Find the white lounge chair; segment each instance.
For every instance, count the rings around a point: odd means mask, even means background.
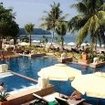
[[[85,102],[85,99],[76,100],[66,99],[68,100],[58,97],[55,98],[60,105],[80,105],[78,104],[83,103],[84,100]]]

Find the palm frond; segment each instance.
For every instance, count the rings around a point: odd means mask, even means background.
[[[105,30],[105,28],[102,27],[105,27],[105,5],[103,0],[82,0],[80,1],[77,3],[71,6],[74,7],[78,10],[78,11],[80,14],[80,16],[78,15],[74,17],[70,20],[68,24],[69,30],[73,32],[73,31],[76,32],[74,31],[79,31],[77,38],[77,43],[80,44],[83,42],[87,35],[90,35],[92,43],[97,43],[98,40],[101,44],[103,40],[105,42],[103,39],[104,39],[105,39],[104,36],[105,38],[105,35],[103,34]]]
[[[69,32],[71,29],[71,31],[75,30],[74,31],[78,30],[85,24],[86,18],[85,19],[82,15],[78,15],[74,17],[68,22],[68,26]]]
[[[56,26],[59,21],[63,21],[65,19],[66,15],[62,16],[62,10],[60,8],[60,3],[56,3],[54,1],[53,4],[49,5],[51,6],[51,10],[47,12],[46,10],[45,13],[47,13],[46,17],[44,17],[42,18],[44,22],[43,22],[41,26],[46,26],[48,30],[49,29],[52,30],[50,29],[55,29]]]
[[[101,10],[105,11],[105,3],[98,9]]]
[[[80,45],[84,40],[88,34],[88,27],[87,29],[88,25],[87,23],[83,28],[81,28],[78,35],[76,39],[77,44]]]
[[[100,24],[105,24],[105,11],[98,11],[96,14],[100,21]]]
[[[94,34],[97,30],[99,26],[99,20],[97,16],[95,15],[90,18],[89,19],[87,22],[88,26],[88,32],[92,33],[91,32]]]
[[[75,7],[76,8],[78,12],[82,13],[86,13],[87,9],[86,5],[84,3],[80,2],[76,4],[74,4],[70,7]]]

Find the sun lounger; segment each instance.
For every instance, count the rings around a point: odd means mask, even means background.
[[[92,104],[85,102],[83,102],[83,105],[92,105]]]
[[[56,97],[55,98],[60,105],[69,105],[69,102],[68,104],[67,100],[64,99],[59,97],[60,98]]]
[[[58,97],[55,98],[60,105],[78,105],[84,101],[86,100],[84,99],[76,100],[66,99],[68,100]]]
[[[68,102],[70,105],[77,105],[84,102],[82,101],[85,101],[85,99],[75,100],[73,100],[69,99]]]
[[[56,102],[55,97],[58,97],[59,95],[59,93],[58,92],[54,92],[52,93],[42,97],[36,94],[33,94],[34,96],[45,101],[47,103],[42,105],[59,105],[57,101]]]
[[[46,100],[42,97],[34,93],[33,94],[34,96],[36,100],[35,100],[33,104],[29,104],[32,105],[48,105],[48,101]]]
[[[41,99],[44,98],[34,93],[33,92],[33,96],[36,98]]]
[[[55,97],[59,97],[60,94],[58,92],[54,92],[52,93],[47,95],[42,98],[48,101],[48,102],[52,102],[55,101]]]

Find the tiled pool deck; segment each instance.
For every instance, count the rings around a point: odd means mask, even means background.
[[[47,93],[53,90],[51,85],[50,84],[47,88],[41,89],[39,88],[37,84],[36,85],[27,87],[22,89],[17,90],[9,92],[10,96],[9,94],[9,97],[8,97],[6,102],[3,102],[3,104],[1,102],[0,105],[19,105],[20,105],[29,101],[30,101],[34,100],[34,96],[31,94],[36,93],[37,93],[43,96],[47,94],[49,94]],[[14,74],[26,79],[31,80],[29,81],[34,81],[29,78],[16,73],[13,73],[13,74],[10,72],[5,72],[7,73],[2,73],[0,74],[0,78],[5,78],[5,77],[14,75]],[[36,83],[36,80],[35,81]]]
[[[3,78],[8,76],[12,76],[13,74],[8,71],[9,72],[1,73],[0,74],[0,78]]]
[[[18,91],[18,93],[11,94],[7,99],[9,101],[5,102],[6,103],[2,105],[21,105],[25,103],[29,102],[35,99],[35,96],[34,98],[33,93],[36,93],[42,96],[44,96],[50,94],[52,91],[53,93],[53,87],[49,85],[49,86],[43,89],[39,89],[38,87],[30,88],[28,88],[22,91]]]

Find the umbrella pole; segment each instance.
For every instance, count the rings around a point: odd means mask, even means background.
[[[97,99],[97,105],[99,105],[99,103],[100,99]]]

